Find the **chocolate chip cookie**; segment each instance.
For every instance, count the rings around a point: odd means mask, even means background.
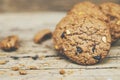
[[[114,41],[118,39],[120,39],[120,5],[118,4],[113,3],[109,2],[105,3],[104,3],[100,5],[100,8],[103,13],[108,17],[108,23],[107,21],[109,28],[110,26],[111,37],[112,35],[112,41]]]
[[[84,1],[84,2],[79,3],[74,6],[73,7],[68,13],[69,14],[74,14],[81,15],[86,14],[95,18],[102,20],[107,20],[107,17],[103,14],[99,8],[99,6],[98,6],[93,3],[88,1]]]
[[[71,15],[68,15],[61,20],[56,27],[56,28],[53,34],[53,38],[55,47],[58,51],[66,56],[74,62],[79,64],[86,65],[96,64],[97,63],[104,59],[107,55],[109,51],[111,43],[111,38],[109,30],[105,23],[100,20],[97,19],[90,16],[88,16],[84,15],[80,16],[73,14],[69,14]]]

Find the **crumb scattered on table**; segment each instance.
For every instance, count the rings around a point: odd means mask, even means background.
[[[27,73],[27,71],[25,70],[19,70],[19,74],[22,75],[26,75]]]
[[[14,71],[18,71],[19,69],[19,67],[18,66],[14,66],[10,68]]]
[[[9,36],[4,39],[0,42],[0,48],[5,51],[14,51],[19,48],[19,40],[18,36],[14,35],[10,36]]]
[[[4,60],[0,60],[0,65],[3,65],[7,63],[9,61]]]
[[[36,70],[39,69],[35,66],[29,66],[28,68],[31,70]]]
[[[40,31],[34,36],[34,42],[37,43],[42,43],[42,42],[47,40],[51,38],[52,38],[52,32],[48,29],[44,29]]]
[[[65,73],[65,70],[63,69],[62,69],[58,72],[62,75],[66,74]]]

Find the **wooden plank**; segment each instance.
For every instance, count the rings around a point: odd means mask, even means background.
[[[72,79],[77,80],[102,80],[100,79],[105,80],[119,80],[120,78],[120,76],[119,78],[120,74],[118,70],[114,69],[109,69],[111,70],[107,69],[98,69],[92,70],[76,69],[64,69],[66,73],[63,75],[59,74],[60,69],[44,70],[27,70],[27,75],[19,75],[18,71],[4,70],[5,69],[1,70],[2,74],[0,76],[1,79],[4,80],[8,80],[8,78],[5,76],[9,76],[9,79],[11,80],[34,80],[32,79],[37,80],[74,80]]]
[[[120,72],[119,74],[120,68],[120,41],[117,42],[113,44],[109,53],[109,54],[105,60],[99,64],[88,66],[84,66],[76,64],[72,62],[63,56],[57,54],[53,47],[53,43],[52,40],[45,41],[44,43],[40,44],[35,44],[33,41],[33,37],[36,32],[44,28],[49,28],[52,30],[54,29],[56,24],[61,18],[65,16],[65,13],[51,12],[45,12],[43,13],[20,13],[12,14],[14,13],[4,14],[0,14],[0,39],[1,39],[9,35],[15,34],[19,35],[20,39],[20,47],[17,51],[11,52],[5,52],[1,50],[0,51],[0,60],[5,60],[9,61],[5,64],[4,65],[0,65],[0,80],[25,80],[50,80],[74,80],[72,79],[80,80],[78,79],[85,80],[116,80],[120,79]],[[17,66],[23,69],[27,70],[28,75],[19,75],[18,71],[12,71],[10,67]],[[67,72],[66,73],[65,75],[60,75],[59,72],[62,68],[63,69]],[[30,66],[36,66],[37,68],[37,70],[30,70],[28,67]],[[39,59],[35,60],[34,61],[31,57],[37,56],[35,55],[38,55]],[[13,58],[10,57],[19,57],[19,59],[18,60],[14,60]],[[53,18],[54,16],[54,20]]]
[[[0,11],[3,12],[11,12],[15,11],[13,12],[17,11],[15,12],[28,11],[66,11],[70,9],[73,5],[79,2],[84,1],[85,0],[74,0],[68,1],[70,0],[50,0],[52,1],[46,0],[0,0]],[[103,2],[104,2],[108,1],[108,0],[89,0],[89,1],[99,4]],[[113,2],[120,3],[120,1],[118,0],[109,0],[111,2]]]
[[[54,49],[53,46],[51,46],[49,45],[53,45],[51,44],[52,42],[52,40],[50,40],[46,42],[47,46],[49,46],[50,46],[50,47],[46,48],[45,44],[39,45],[33,43],[33,41],[26,42],[26,41],[21,44],[21,49],[17,50],[19,51],[13,52],[6,52],[0,51],[3,53],[0,53],[0,54],[4,56],[1,56],[0,58],[3,59],[9,60],[9,62],[5,65],[0,65],[0,69],[1,67],[4,68],[2,67],[6,68],[9,68],[13,66],[14,65],[19,65],[19,63],[27,64],[30,65],[32,61],[35,65],[41,66],[41,68],[46,68],[44,69],[49,68],[86,68],[86,67],[74,64],[71,64],[71,61],[67,60],[68,59],[62,56],[59,56]],[[87,66],[87,68],[110,68],[108,67],[116,68],[120,68],[120,55],[119,50],[120,52],[120,47],[118,46],[114,46],[116,47],[112,47],[108,56],[102,63],[97,65],[91,66]],[[33,60],[30,58],[24,58],[22,57],[29,56],[34,56],[37,55],[40,57],[40,59],[37,60]],[[20,57],[20,59],[18,60],[14,60],[11,58],[9,58],[13,56]],[[42,64],[46,64],[49,63],[49,65],[47,66]],[[33,47],[34,45],[35,49],[33,51]],[[62,65],[59,64],[63,63],[62,64]],[[43,59],[41,59],[42,58],[43,56]],[[24,46],[25,45],[27,46]],[[116,64],[118,65],[115,65]]]

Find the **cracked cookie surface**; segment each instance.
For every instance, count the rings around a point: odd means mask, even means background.
[[[108,27],[110,30],[111,35],[112,39],[112,43],[113,42],[120,38],[120,5],[113,3],[109,2],[101,4],[100,7],[96,5],[95,4],[88,1],[84,1],[84,2],[79,3],[74,6],[68,13],[69,14],[86,15],[85,14],[93,17],[97,19],[99,19],[107,23]]]
[[[74,15],[70,14],[72,15],[68,15],[61,20],[58,24],[53,34],[53,38],[55,47],[60,53],[65,55],[66,56],[74,62],[78,63],[79,64],[88,65],[95,64],[99,62],[106,57],[109,51],[111,42],[111,38],[109,30],[104,22],[101,21],[92,17],[92,18],[89,16],[82,16]]]

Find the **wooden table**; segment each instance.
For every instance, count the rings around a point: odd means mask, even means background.
[[[1,50],[0,51],[0,60],[5,60],[9,61],[5,64],[4,65],[0,65],[0,80],[120,80],[120,41],[116,42],[118,43],[113,44],[109,53],[109,54],[105,60],[99,64],[90,66],[84,66],[73,63],[65,58],[65,57],[58,55],[56,51],[54,50],[52,40],[48,40],[44,42],[41,44],[36,44],[33,42],[33,38],[35,34],[36,33],[44,28],[50,28],[52,31],[55,27],[55,26],[64,15],[65,17],[65,13],[63,12],[45,12],[39,13],[41,12],[37,13],[8,13],[0,14],[0,39],[1,39],[9,35],[15,34],[19,36],[20,38],[20,47],[17,51],[11,52],[5,52]],[[27,75],[20,75],[18,71],[14,71],[10,68],[14,66],[18,66],[21,68],[19,69],[24,69],[27,71]],[[37,68],[37,70],[30,70],[28,67],[30,66],[36,66]],[[33,57],[37,55],[38,55],[40,59],[34,60],[31,58],[29,58],[30,56]],[[66,70],[64,75],[62,75],[58,72],[62,69]],[[10,58],[14,56],[19,57],[18,61],[12,58]]]

